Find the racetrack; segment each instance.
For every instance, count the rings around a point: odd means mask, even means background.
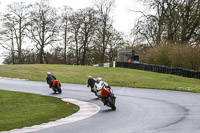
[[[116,111],[112,111],[110,108],[103,106],[103,103],[96,98],[94,94],[89,91],[91,90],[85,86],[87,85],[73,84],[66,84],[62,83],[63,94],[52,94],[52,90],[49,88],[45,82],[28,81],[8,79],[0,79],[0,88],[5,90],[9,90],[26,92],[45,95],[58,97],[63,98],[71,98],[93,103],[99,105],[101,108],[99,112],[95,115],[89,118],[79,121],[67,124],[49,128],[48,128],[35,132],[40,133],[106,133],[200,133],[200,94],[172,91],[159,90],[145,89],[125,88],[121,87],[112,87],[114,92],[117,97],[116,106],[117,107]]]

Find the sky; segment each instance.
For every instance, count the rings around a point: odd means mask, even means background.
[[[144,10],[144,7],[140,1],[141,0],[115,0],[115,6],[112,11],[111,16],[113,19],[113,25],[119,32],[123,32],[128,35],[133,27],[135,22],[137,21],[135,20],[141,16],[141,15],[142,14],[130,11],[131,10]],[[92,7],[93,4],[91,3],[95,0],[48,0],[51,2],[49,3],[52,7],[56,7],[56,8],[64,6],[69,6],[76,10],[87,7]],[[24,2],[28,4],[31,4],[41,0],[0,0],[0,12],[4,12],[6,8],[6,5],[11,4],[14,2]],[[0,65],[2,62],[2,49],[0,46]]]

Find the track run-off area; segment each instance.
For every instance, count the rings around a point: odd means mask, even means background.
[[[94,94],[89,91],[91,90],[85,86],[87,85],[77,84],[70,84],[62,83],[62,94],[52,94],[52,91],[45,82],[31,81],[15,79],[4,78],[0,78],[0,82],[1,86],[0,89],[38,94],[55,97],[58,97],[62,99],[75,99],[79,101],[82,101],[95,106],[100,109],[94,111],[95,113],[89,117],[72,122],[46,127],[39,130],[32,131],[30,132],[43,133],[103,133],[170,133],[200,133],[200,94],[196,93],[192,93],[175,91],[160,90],[148,89],[143,89],[120,87],[112,87],[112,89],[117,98],[116,101],[116,105],[117,109],[114,111],[104,105]]]

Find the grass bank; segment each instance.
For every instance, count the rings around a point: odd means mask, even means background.
[[[30,126],[57,120],[58,119],[63,118],[76,112],[79,110],[79,107],[75,105],[71,104],[67,105],[66,103],[62,101],[58,98],[44,96],[33,94],[32,94],[17,92],[6,91],[0,90],[0,131],[6,131],[17,128],[29,127]]]
[[[50,65],[46,64],[42,65],[37,65],[33,64],[35,65],[6,65],[0,66],[0,76],[6,77],[21,78],[38,81],[45,81],[46,73],[48,71],[49,71],[56,76],[59,81],[67,83],[72,83],[85,84],[87,79],[88,75],[91,75],[96,78],[96,77],[100,76],[101,77],[112,86],[117,86],[141,88],[165,89],[169,90],[173,90],[186,91],[200,93],[200,81],[199,79],[187,78],[173,75],[157,73],[139,70],[122,68],[105,68],[101,67],[83,66],[60,65]]]

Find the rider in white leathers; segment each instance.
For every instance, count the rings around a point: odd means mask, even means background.
[[[116,99],[116,98],[112,92],[111,91],[111,87],[107,84],[109,83],[107,83],[101,80],[103,79],[99,77],[99,78],[96,79],[95,88],[96,93],[97,91],[97,95],[101,100],[104,104],[105,106],[106,104],[106,100],[104,98],[106,97],[102,97],[102,93],[101,95],[102,92],[102,88],[103,89],[106,89],[110,91],[109,95],[112,99]],[[104,94],[103,95],[105,94],[105,90],[104,90]]]
[[[108,82],[107,84],[104,80],[103,82],[101,77],[99,77],[96,79],[95,88],[97,92],[97,94],[100,98],[101,96],[101,90],[104,88],[109,90],[110,92],[111,88],[108,84]]]

